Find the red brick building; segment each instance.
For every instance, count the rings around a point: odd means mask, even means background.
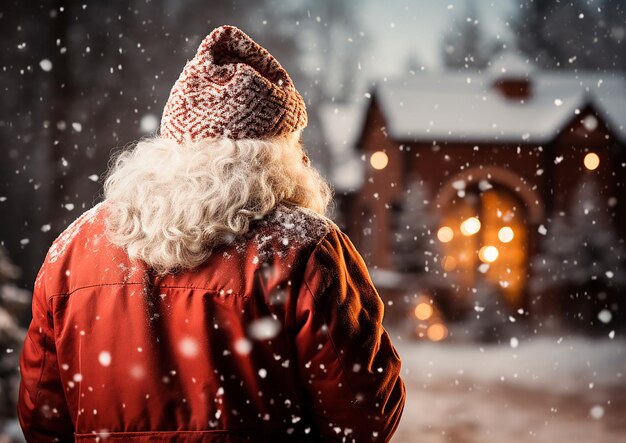
[[[588,178],[598,185],[598,197],[620,240],[626,238],[626,126],[626,78],[619,73],[543,72],[535,69],[515,53],[506,53],[485,72],[452,72],[422,73],[378,82],[359,103],[326,107],[322,114],[325,132],[334,158],[331,179],[336,187],[341,222],[361,250],[384,297],[391,300],[424,288],[412,288],[394,260],[393,230],[397,228],[398,210],[407,205],[406,190],[414,179],[420,180],[428,210],[437,214],[438,223],[431,234],[441,253],[431,261],[430,273],[437,267],[453,278],[439,285],[438,303],[445,307],[447,317],[459,317],[473,305],[471,291],[480,279],[493,282],[510,308],[540,313],[543,319],[561,313],[564,301],[553,292],[533,295],[528,287],[535,271],[532,266],[555,217],[568,217],[578,187]],[[626,308],[622,300],[610,309]],[[606,273],[623,275],[624,269]]]

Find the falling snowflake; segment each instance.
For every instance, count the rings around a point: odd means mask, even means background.
[[[248,355],[250,352],[252,348],[252,343],[248,340],[244,338],[240,338],[234,344],[236,352],[241,355]]]
[[[46,72],[48,72],[52,70],[53,66],[52,62],[48,59],[42,59],[39,64],[41,69]]]
[[[274,338],[279,332],[281,328],[281,325],[279,321],[271,317],[266,317],[259,319],[255,320],[250,324],[249,329],[249,333],[252,338],[256,340],[268,340]]]
[[[610,311],[606,309],[602,309],[598,314],[598,318],[601,322],[606,324],[610,322],[612,319],[612,315]]]
[[[592,418],[597,420],[601,419],[604,415],[604,408],[600,405],[595,405],[590,409],[589,413]]]
[[[199,352],[199,346],[197,342],[194,338],[190,337],[184,337],[179,343],[178,348],[182,355],[189,358],[193,358],[197,356]]]
[[[99,355],[98,360],[101,365],[105,367],[108,367],[111,363],[111,354],[107,351],[101,351]]]

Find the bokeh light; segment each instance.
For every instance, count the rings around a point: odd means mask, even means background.
[[[481,224],[477,217],[471,217],[461,222],[460,229],[462,234],[468,236],[476,234],[481,228]]]
[[[421,302],[416,306],[415,311],[415,316],[420,320],[426,320],[430,318],[432,316],[433,312],[433,308],[430,304],[425,302]]]
[[[434,323],[428,327],[427,332],[427,336],[429,340],[436,341],[440,341],[446,338],[448,334],[448,330],[446,326],[440,323]]]
[[[479,251],[479,256],[480,260],[486,263],[491,263],[495,261],[498,257],[499,253],[498,249],[494,246],[489,245],[487,246],[483,246]]]
[[[514,236],[514,232],[511,227],[506,226],[499,229],[498,234],[498,238],[501,242],[506,243],[508,243],[513,240]]]
[[[385,168],[388,164],[388,157],[386,153],[382,151],[375,151],[370,158],[370,163],[374,169],[381,170]]]
[[[451,228],[447,226],[444,226],[438,229],[437,236],[438,238],[441,242],[446,243],[452,240],[454,236],[454,232]]]
[[[585,154],[584,161],[584,166],[589,170],[594,170],[598,168],[600,161],[599,157],[596,153],[592,152]]]

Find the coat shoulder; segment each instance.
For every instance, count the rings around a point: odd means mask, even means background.
[[[288,241],[292,240],[303,244],[316,243],[320,241],[326,234],[335,229],[339,229],[332,220],[325,216],[306,208],[295,205],[282,203],[272,210],[261,223],[266,226],[271,226],[278,232]]]
[[[54,263],[63,258],[63,257],[66,252],[80,235],[84,232],[87,227],[92,226],[101,215],[101,211],[103,207],[103,203],[99,203],[90,209],[86,211],[70,224],[55,240],[52,244],[48,252],[47,261],[49,263]]]
[[[99,203],[82,214],[76,219],[54,240],[47,253],[35,282],[35,288],[40,289],[45,279],[51,282],[59,283],[59,287],[55,287],[54,291],[62,292],[69,290],[64,283],[67,279],[56,279],[60,274],[68,275],[70,260],[77,249],[87,249],[93,246],[104,235],[103,230],[102,214],[104,207],[104,203]]]
[[[308,251],[315,247],[329,232],[339,229],[335,223],[327,217],[306,208],[291,204],[281,203],[259,220],[254,221],[244,241],[246,243],[253,239],[261,260],[265,255],[285,257],[294,253]]]

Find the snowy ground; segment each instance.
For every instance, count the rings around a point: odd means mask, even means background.
[[[508,346],[482,346],[474,344],[407,342],[396,338],[394,342],[403,360],[403,378],[407,386],[407,400],[404,415],[392,443],[433,443],[438,442],[473,443],[577,442],[610,443],[626,440],[626,341],[620,340],[575,338],[544,337],[528,342],[520,342],[516,348]]]

